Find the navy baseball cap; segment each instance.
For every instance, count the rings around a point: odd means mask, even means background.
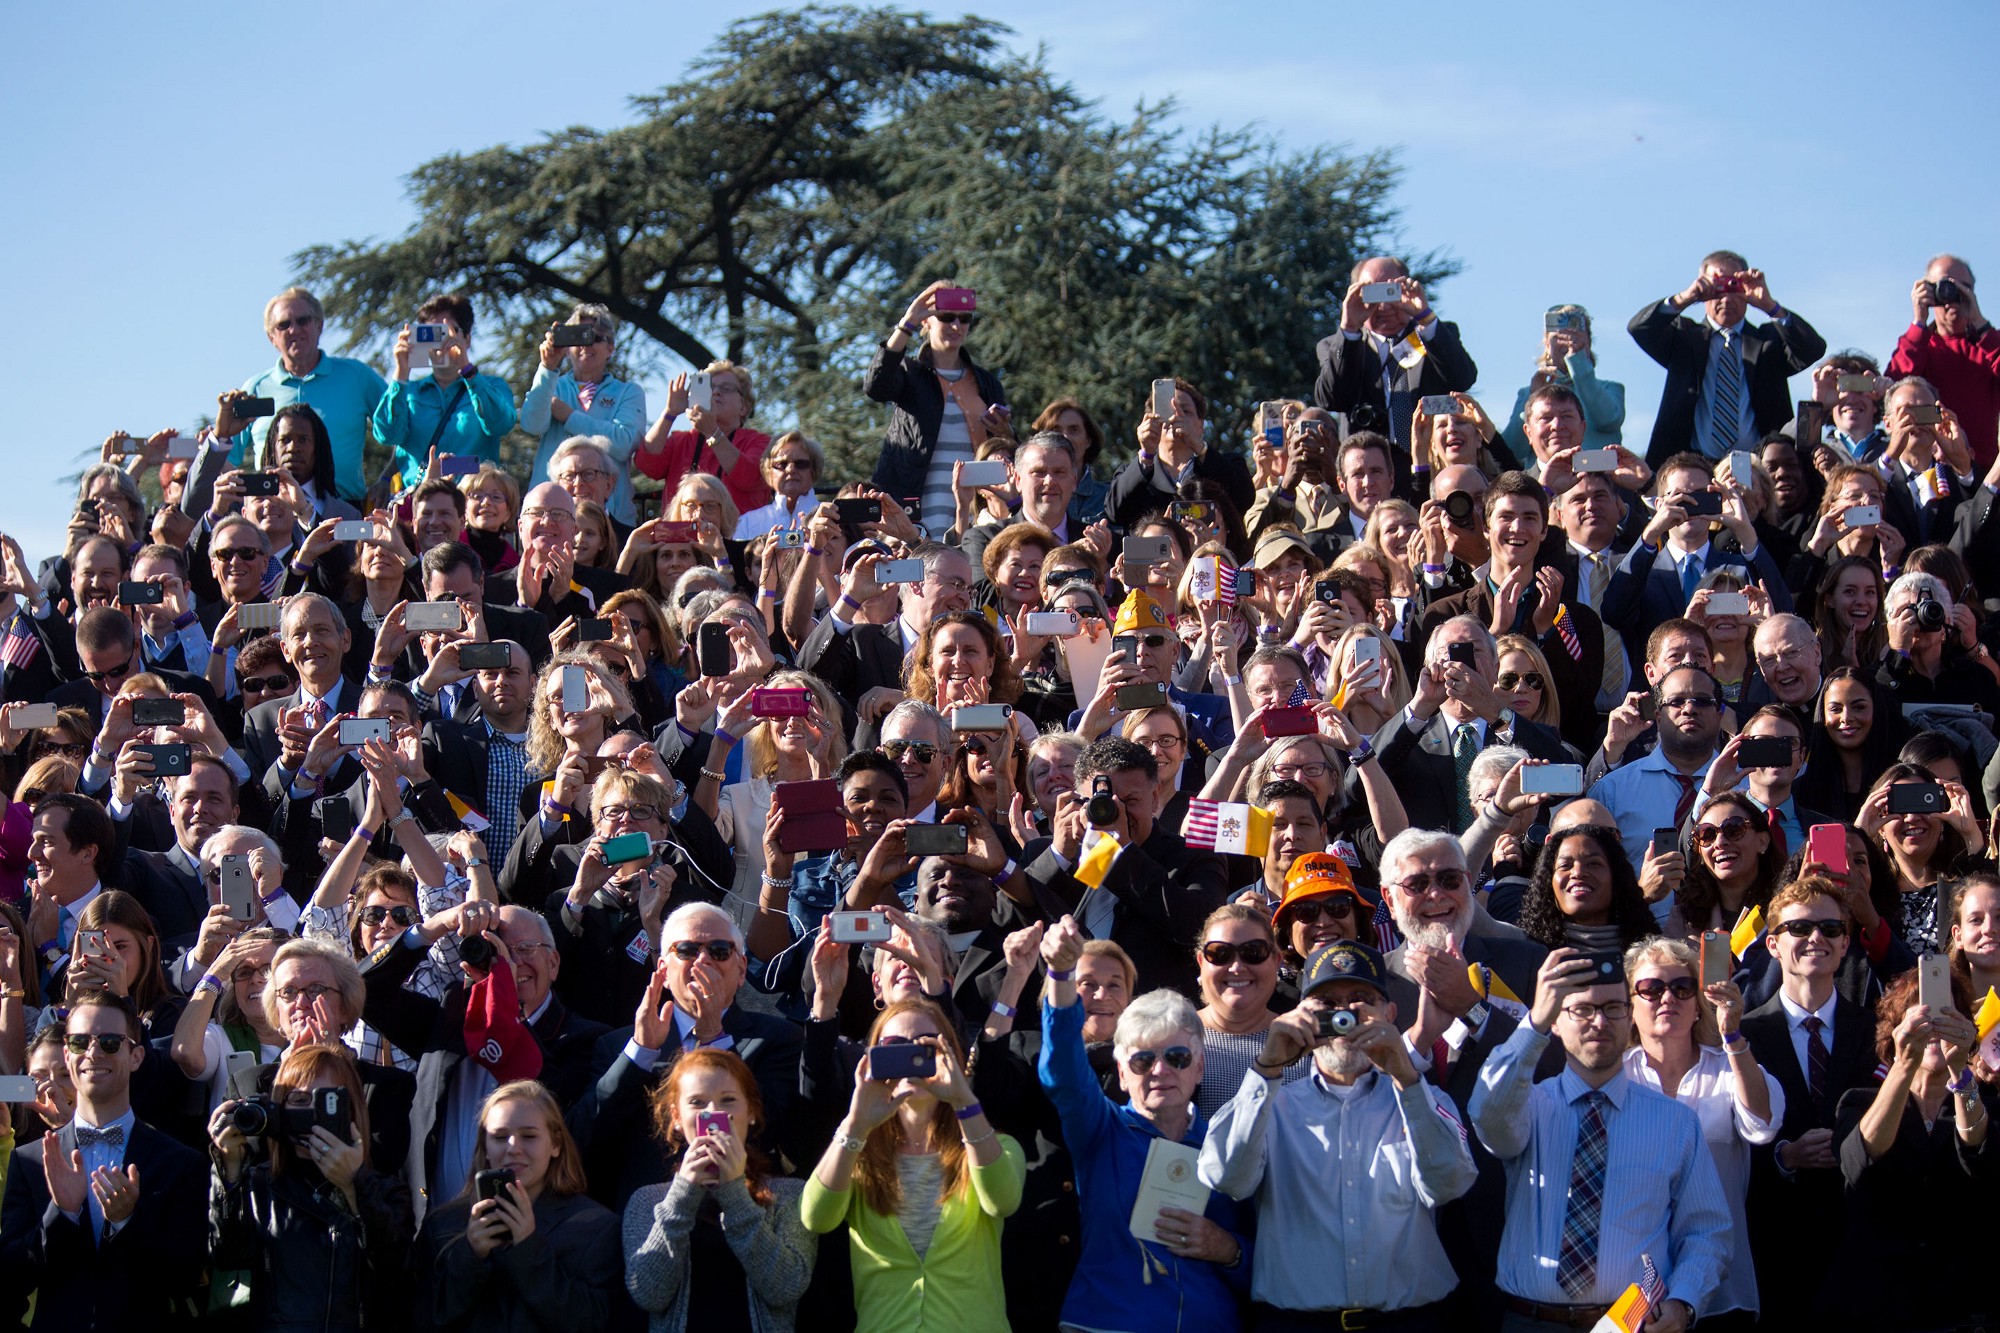
[[[1387,998],[1386,972],[1380,953],[1355,941],[1342,940],[1330,943],[1315,950],[1307,959],[1302,970],[1300,989],[1301,996],[1309,995],[1320,986],[1338,981],[1357,981],[1371,986]]]

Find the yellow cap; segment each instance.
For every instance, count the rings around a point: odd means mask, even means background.
[[[1122,634],[1140,630],[1167,630],[1171,627],[1164,611],[1153,597],[1143,590],[1132,589],[1118,611],[1113,627],[1113,634]]]

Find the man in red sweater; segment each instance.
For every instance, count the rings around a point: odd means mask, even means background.
[[[1965,261],[1948,253],[1932,258],[1923,277],[1912,288],[1913,322],[1901,337],[1886,372],[1893,378],[1920,374],[1936,387],[1941,403],[1958,417],[1964,428],[1977,466],[1983,470],[1994,463],[2000,418],[2000,333],[1983,317],[1974,290],[1974,276]]]

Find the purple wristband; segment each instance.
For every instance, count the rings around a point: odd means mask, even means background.
[[[983,1109],[980,1103],[976,1101],[966,1107],[956,1111],[956,1118],[962,1122],[983,1114]]]

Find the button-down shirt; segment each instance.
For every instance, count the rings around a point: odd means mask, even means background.
[[[1402,1309],[1439,1301],[1457,1282],[1435,1230],[1434,1209],[1466,1193],[1477,1177],[1463,1128],[1448,1105],[1421,1079],[1406,1089],[1372,1069],[1347,1091],[1334,1088],[1319,1074],[1278,1086],[1252,1068],[1234,1097],[1217,1113],[1202,1149],[1198,1171],[1203,1182],[1240,1200],[1256,1196],[1259,1220],[1251,1287],[1255,1300],[1288,1309]]]
[[[781,495],[768,504],[742,515],[732,536],[739,541],[751,541],[779,528],[796,527],[803,531],[805,518],[819,507],[820,501],[816,492],[809,491],[794,504]]]
[[[1667,759],[1663,747],[1658,747],[1638,759],[1615,768],[1591,787],[1586,796],[1605,805],[1614,817],[1636,874],[1640,869],[1655,829],[1673,825],[1684,787],[1675,775],[1681,772]],[[1713,760],[1712,754],[1688,775],[1698,784]]]
[[[1642,1256],[1650,1257],[1666,1286],[1666,1297],[1683,1301],[1699,1315],[1709,1310],[1721,1284],[1729,1252],[1730,1210],[1696,1112],[1618,1073],[1599,1089],[1608,1099],[1603,1111],[1607,1140],[1594,1289],[1582,1298],[1567,1293],[1557,1276],[1573,1158],[1580,1128],[1579,1102],[1590,1089],[1572,1068],[1537,1085],[1533,1072],[1551,1037],[1524,1023],[1483,1063],[1469,1109],[1472,1126],[1488,1149],[1506,1165],[1507,1195],[1496,1277],[1500,1289],[1531,1301],[1553,1304],[1609,1304],[1642,1275]]]
[[[1779,1000],[1787,1019],[1788,1029],[1800,1072],[1810,1071],[1809,1046],[1810,1035],[1805,1028],[1803,1020],[1808,1017],[1817,1017],[1821,1024],[1820,1038],[1830,1056],[1833,1047],[1835,1020],[1838,1002],[1838,992],[1830,992],[1827,1001],[1816,1011],[1807,1011],[1780,989]]]
[[[279,408],[300,401],[314,408],[326,426],[334,460],[337,490],[344,499],[357,502],[363,499],[367,483],[362,473],[363,455],[371,415],[387,388],[387,381],[369,365],[357,360],[322,353],[312,372],[296,377],[284,369],[282,362],[244,382],[243,391],[253,396],[271,397]],[[272,417],[264,417],[231,440],[231,465],[243,467],[253,442],[261,459]]]

